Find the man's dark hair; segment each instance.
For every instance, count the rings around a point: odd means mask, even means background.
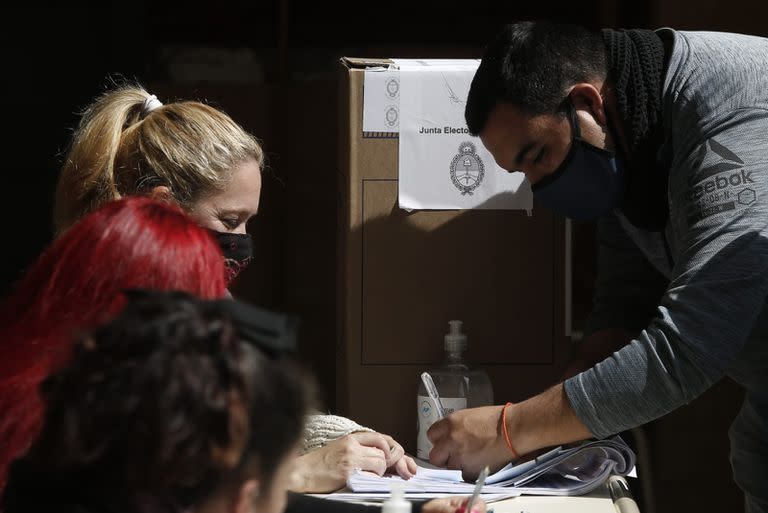
[[[606,52],[601,34],[576,25],[529,21],[506,25],[488,46],[472,82],[466,105],[465,118],[471,135],[478,135],[483,129],[491,112],[498,102],[510,103],[530,115],[554,113],[560,109],[567,89],[570,85],[606,76]]]
[[[46,408],[42,432],[26,456],[13,464],[3,505],[6,511],[33,511],[28,502],[36,500],[34,490],[53,486],[78,500],[96,491],[117,501],[145,496],[188,508],[220,491],[232,489],[256,473],[266,487],[278,465],[300,439],[309,399],[306,381],[291,364],[275,356],[271,357],[239,337],[225,309],[216,302],[197,300],[182,292],[133,299],[116,319],[81,339],[75,346],[70,364],[51,376],[43,385],[42,394]]]

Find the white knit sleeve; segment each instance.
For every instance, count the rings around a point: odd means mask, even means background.
[[[307,418],[301,453],[304,454],[322,447],[330,442],[354,432],[374,432],[372,430],[344,417],[334,415],[320,414],[310,414]]]

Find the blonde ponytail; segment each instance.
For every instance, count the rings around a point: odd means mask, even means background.
[[[101,96],[86,109],[75,132],[65,159],[56,191],[54,214],[57,228],[71,225],[80,217],[105,202],[122,197],[115,183],[115,157],[119,151],[123,132],[126,127],[139,121],[142,106],[150,94],[138,87],[124,87]]]
[[[58,231],[64,230],[83,216],[105,202],[124,196],[146,193],[156,185],[168,186],[174,199],[184,208],[202,196],[221,190],[228,183],[232,169],[242,162],[253,160],[261,167],[263,163],[263,152],[258,141],[224,113],[200,102],[188,101],[163,104],[140,86],[124,86],[99,96],[85,112],[74,134],[61,171],[56,191],[54,221]]]

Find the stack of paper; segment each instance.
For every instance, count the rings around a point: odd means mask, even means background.
[[[514,465],[510,464],[488,477],[482,490],[483,498],[488,502],[522,494],[535,495],[580,495],[588,493],[600,486],[611,474],[628,475],[634,468],[636,456],[619,436],[612,439],[588,442],[569,447],[558,447],[534,459]],[[408,499],[424,499],[453,494],[472,494],[474,483],[463,482],[460,470],[432,469],[419,466],[416,476],[407,481],[397,476],[379,476],[370,472],[356,471],[350,477],[347,484],[352,493],[332,494],[329,498],[348,500],[382,500],[388,496],[394,482],[402,484]]]

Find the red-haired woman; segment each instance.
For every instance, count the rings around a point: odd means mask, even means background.
[[[37,390],[39,383],[69,358],[71,333],[89,329],[118,312],[124,303],[123,290],[131,288],[148,288],[162,290],[182,290],[203,298],[216,298],[225,295],[225,268],[221,250],[212,235],[173,206],[139,197],[133,197],[106,204],[77,223],[65,233],[38,259],[19,284],[15,292],[0,308],[0,328],[3,333],[0,345],[0,491],[4,485],[8,463],[26,450],[39,429],[42,407]]]

